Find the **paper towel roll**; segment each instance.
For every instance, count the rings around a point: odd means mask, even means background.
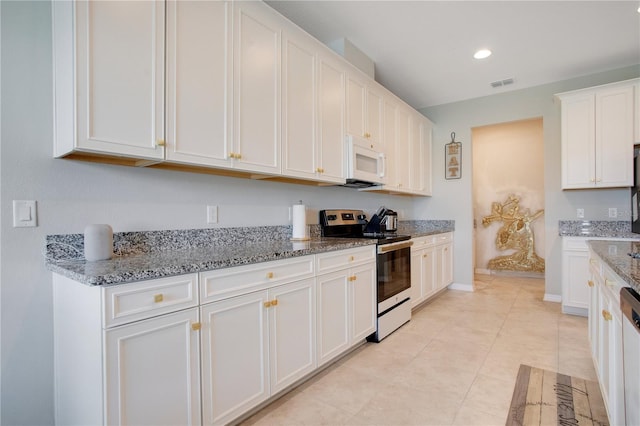
[[[111,258],[113,253],[113,232],[111,226],[104,224],[93,224],[85,226],[84,235],[84,249],[85,259],[88,261],[107,260]]]
[[[301,204],[297,204],[292,206],[292,229],[293,227],[292,236],[292,240],[305,240],[309,239],[307,234],[306,215],[306,206]]]

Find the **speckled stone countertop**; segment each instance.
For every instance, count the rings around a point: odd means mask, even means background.
[[[628,254],[640,252],[640,241],[621,241],[599,240],[591,240],[586,242],[596,254],[618,275],[631,287],[635,289],[635,291],[640,292],[640,259],[635,259]]]
[[[631,225],[629,221],[603,221],[567,220],[560,220],[558,228],[559,232],[559,236],[591,237],[616,238],[623,238],[640,239],[640,235],[631,232]]]
[[[45,250],[46,266],[51,271],[88,285],[111,285],[189,273],[289,258],[374,244],[372,239],[321,238],[319,225],[310,225],[310,241],[300,242],[290,242],[291,226],[251,227],[114,233],[114,255],[111,260],[88,262],[83,257],[83,234],[47,235]],[[399,232],[411,235],[415,237],[453,231],[453,221],[408,221],[399,223]]]

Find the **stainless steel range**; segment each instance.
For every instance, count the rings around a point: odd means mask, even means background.
[[[390,209],[382,208],[367,222],[366,214],[361,210],[320,210],[320,226],[323,237],[362,238],[375,239],[377,246],[377,329],[375,333],[368,337],[369,341],[379,342],[398,328],[411,319],[411,305],[410,301],[411,285],[410,247],[412,243],[410,235],[398,235],[396,231],[397,214]]]

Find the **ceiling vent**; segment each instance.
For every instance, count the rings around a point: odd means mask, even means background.
[[[496,88],[509,85],[514,83],[514,79],[513,78],[509,78],[507,79],[495,81],[490,83],[493,88]]]

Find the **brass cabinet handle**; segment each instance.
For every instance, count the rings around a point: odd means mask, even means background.
[[[352,262],[356,259],[355,258],[354,256],[350,256],[349,259],[350,262]]]
[[[596,265],[596,263],[597,263],[595,259],[591,258],[590,258],[589,262],[591,263],[589,264]]]
[[[154,303],[158,303],[163,302],[163,294],[158,294],[154,295]]]
[[[605,279],[605,284],[610,287],[616,286],[615,285],[615,281],[609,280],[610,279]]]
[[[587,284],[588,284],[589,287],[593,287],[594,286],[594,282],[592,280],[588,280]]]
[[[156,145],[160,147],[162,147],[166,146],[166,141],[162,139],[158,139],[156,142]]]
[[[324,173],[324,169],[320,167],[319,167],[315,170],[319,173]]]
[[[277,306],[278,304],[278,299],[275,299],[271,301],[271,306]]]
[[[271,307],[272,306],[277,306],[278,304],[278,300],[276,299],[273,300],[264,302],[264,307],[267,308]]]
[[[606,310],[603,309],[602,311],[602,315],[605,320],[608,321],[612,320],[612,316],[610,312]]]
[[[197,322],[196,323],[192,323],[191,328],[193,331],[197,331],[201,329],[201,323]]]
[[[237,153],[230,153],[229,156],[229,158],[236,159],[241,159],[242,157],[242,155]]]
[[[268,280],[269,279],[273,279],[274,277],[274,273],[272,272],[268,272],[266,276]]]
[[[348,277],[348,281],[352,282],[357,280],[357,277],[354,275]]]

